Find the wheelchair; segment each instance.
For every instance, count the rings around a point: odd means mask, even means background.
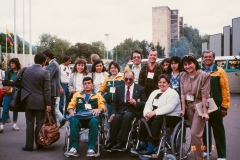
[[[166,121],[164,116],[163,126],[162,124],[162,130],[160,131],[159,144],[155,149],[155,153],[150,156],[146,156],[138,155],[137,151],[135,150],[138,148],[139,144],[139,140],[135,139],[131,139],[131,137],[135,137],[136,133],[136,131],[138,135],[139,126],[137,125],[133,125],[129,135],[131,135],[129,138],[129,144],[133,146],[130,150],[132,158],[133,157],[139,156],[140,159],[144,159],[144,160],[152,158],[159,158],[160,152],[163,152],[164,158],[163,156],[163,160],[167,160],[186,159],[187,157],[191,152],[191,140],[190,125],[188,121],[183,119],[173,128],[170,128],[166,127]],[[182,135],[183,139],[181,141],[181,137]],[[169,149],[170,151],[171,154],[169,154]]]
[[[101,113],[99,116],[98,133],[97,142],[96,146],[97,144],[96,150],[97,150],[95,155],[91,155],[94,157],[99,157],[101,153],[101,149],[104,144],[105,144],[106,140],[107,132],[105,126],[106,128],[106,123],[107,115],[105,113]],[[70,157],[66,154],[64,153],[68,152],[70,149],[70,121],[68,121],[68,125],[66,127],[65,139],[65,143],[63,149],[64,155],[67,157]],[[85,133],[87,133],[89,129],[87,128],[81,128],[80,133],[79,131],[79,136],[80,136]]]

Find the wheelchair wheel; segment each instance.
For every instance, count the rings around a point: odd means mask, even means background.
[[[177,160],[175,156],[171,154],[167,154],[164,158],[163,156],[163,160]]]
[[[184,122],[183,135],[182,153],[182,157],[180,157],[181,134],[182,130],[181,122],[178,123],[174,129],[172,136],[172,140],[171,144],[172,152],[175,156],[179,157],[179,159],[185,159],[191,152],[191,133],[190,126],[189,122],[185,120]]]

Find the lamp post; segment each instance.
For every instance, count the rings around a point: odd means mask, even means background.
[[[108,59],[108,38],[109,34],[105,34],[105,35],[107,39],[107,51],[106,56],[107,54],[107,61]]]

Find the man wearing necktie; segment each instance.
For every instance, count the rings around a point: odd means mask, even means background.
[[[144,87],[141,86],[135,83],[134,82],[134,72],[132,71],[128,71],[124,73],[124,84],[117,86],[113,100],[112,107],[112,114],[110,117],[111,126],[110,127],[110,137],[108,142],[104,148],[104,149],[108,151],[113,150],[121,150],[125,147],[128,136],[128,134],[131,128],[131,124],[132,120],[136,117],[141,117],[145,103],[147,99],[145,92]]]

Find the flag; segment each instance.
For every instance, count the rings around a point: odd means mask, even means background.
[[[7,28],[6,30],[6,39],[10,44],[11,45],[15,44],[14,43],[14,42],[9,31],[8,30]]]

